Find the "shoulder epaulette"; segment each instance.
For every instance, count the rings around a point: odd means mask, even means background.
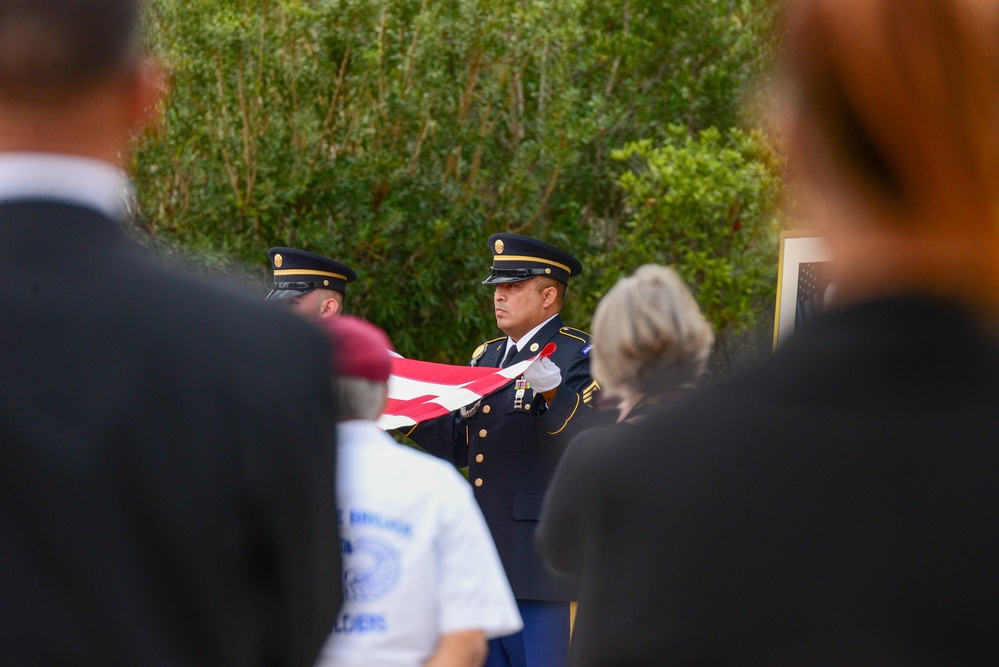
[[[575,339],[580,341],[585,344],[589,342],[590,334],[584,331],[576,329],[569,327],[561,327],[559,331],[561,334]],[[583,338],[575,334],[577,333],[587,337]]]
[[[478,360],[485,352],[490,344],[505,339],[505,337],[499,337],[494,339],[486,341],[478,346],[473,353],[471,359],[474,361]]]

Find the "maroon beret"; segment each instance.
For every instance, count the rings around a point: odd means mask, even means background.
[[[361,318],[349,315],[342,315],[324,319],[319,322],[328,334],[331,345],[331,369],[340,376],[360,378],[378,382],[387,382],[390,375],[392,364],[390,352],[392,345],[386,333],[375,325]]]

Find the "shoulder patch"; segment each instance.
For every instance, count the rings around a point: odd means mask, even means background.
[[[584,356],[589,354],[593,347],[593,343],[590,343],[586,345],[580,350],[580,352]]]

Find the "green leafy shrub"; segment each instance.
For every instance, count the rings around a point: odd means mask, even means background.
[[[238,265],[266,290],[268,246],[288,244],[332,256],[356,268],[360,279],[349,291],[347,308],[384,326],[403,355],[462,363],[480,340],[496,335],[488,288],[479,285],[489,264],[488,234],[507,230],[536,235],[577,252],[587,270],[569,299],[569,320],[585,329],[597,299],[623,270],[621,249],[634,244],[631,229],[646,223],[626,176],[632,163],[610,158],[615,149],[643,138],[664,149],[704,128],[722,128],[717,141],[738,152],[751,135],[728,131],[741,124],[738,101],[765,61],[772,8],[747,0],[563,0],[151,0],[149,39],[168,65],[173,84],[160,127],[143,142],[133,164],[142,212],[161,244],[187,249],[217,266]],[[726,237],[714,233],[676,255],[700,268],[683,272],[710,301],[702,302],[714,321],[733,330],[751,319],[749,308],[725,300],[746,297],[707,267],[730,256],[728,248],[709,245]],[[694,177],[708,192],[715,189],[708,173]]]

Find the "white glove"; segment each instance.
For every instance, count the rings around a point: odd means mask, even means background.
[[[562,376],[559,368],[547,357],[541,357],[525,369],[524,378],[536,392],[543,393],[555,389],[561,384]]]

